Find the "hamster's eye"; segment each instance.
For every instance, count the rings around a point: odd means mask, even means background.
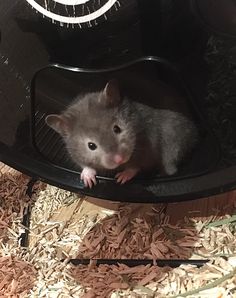
[[[121,128],[119,126],[115,125],[114,124],[113,130],[115,134],[117,134],[121,133]]]
[[[89,142],[88,144],[88,148],[93,151],[96,150],[97,146],[95,143]]]

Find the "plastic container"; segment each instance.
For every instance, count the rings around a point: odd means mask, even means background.
[[[36,178],[66,189],[101,198],[121,201],[140,202],[169,202],[181,200],[189,200],[233,189],[236,185],[236,140],[216,132],[223,127],[220,122],[212,121],[210,115],[221,108],[222,102],[214,102],[210,110],[206,104],[207,88],[209,81],[209,66],[204,58],[209,35],[190,3],[183,1],[147,1],[120,1],[120,9],[114,6],[107,15],[96,22],[75,26],[58,23],[43,17],[28,5],[27,1],[13,1],[9,3],[4,1],[0,2],[0,30],[1,34],[0,55],[0,160]],[[44,116],[54,109],[61,110],[76,91],[73,82],[82,82],[86,85],[92,78],[97,81],[102,80],[111,73],[126,71],[130,67],[136,67],[141,74],[143,65],[147,66],[157,77],[174,85],[187,96],[189,103],[201,129],[201,142],[192,156],[175,177],[139,177],[123,186],[117,185],[112,178],[98,176],[99,184],[90,190],[85,188],[79,179],[79,173],[66,158],[66,154],[61,140],[44,125]],[[234,102],[229,109],[223,108],[224,118],[231,119],[231,130],[235,123],[230,113],[234,111],[236,106]]]

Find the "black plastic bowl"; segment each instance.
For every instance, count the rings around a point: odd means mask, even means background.
[[[220,157],[219,147],[216,140],[202,114],[200,100],[194,97],[183,81],[176,68],[164,60],[156,57],[146,57],[112,69],[83,69],[68,67],[60,65],[51,65],[38,71],[33,78],[31,89],[31,123],[30,144],[24,148],[26,155],[10,157],[10,149],[2,155],[2,159],[10,164],[44,180],[58,186],[92,196],[114,200],[138,202],[149,202],[172,201],[194,198],[208,193],[209,177],[217,175],[211,173],[216,167]],[[171,177],[138,177],[123,186],[117,184],[113,178],[105,177],[97,177],[98,184],[91,189],[85,188],[80,180],[80,173],[72,164],[60,137],[46,125],[44,119],[46,114],[63,110],[77,94],[91,87],[91,82],[96,82],[95,86],[101,85],[109,78],[119,75],[131,69],[143,76],[151,76],[164,81],[178,89],[188,100],[191,109],[201,131],[201,140],[191,156],[180,169],[176,175]],[[25,134],[25,128],[22,122],[22,126],[18,128],[18,137]],[[204,180],[207,188],[203,190]],[[211,182],[215,185],[215,179]]]
[[[59,135],[47,126],[45,122],[45,116],[50,113],[57,113],[63,111],[74,99],[76,95],[83,94],[89,92],[101,90],[105,85],[107,81],[113,78],[119,79],[129,76],[133,73],[138,80],[144,78],[154,81],[160,80],[174,87],[187,99],[187,103],[200,130],[200,141],[197,147],[191,155],[180,168],[176,175],[169,177],[161,177],[157,175],[154,177],[141,177],[134,179],[147,188],[162,181],[173,181],[195,177],[207,172],[213,168],[217,163],[219,159],[219,147],[200,111],[193,97],[189,91],[178,73],[173,66],[166,61],[156,57],[145,57],[124,65],[107,69],[84,69],[68,67],[60,65],[52,65],[37,72],[34,78],[32,86],[32,142],[35,150],[48,162],[66,172],[72,174],[77,174],[79,179],[80,172],[70,159],[63,142]],[[147,94],[154,93],[146,89],[151,88],[152,84],[138,89],[138,94],[129,94],[134,101],[136,96],[145,104],[152,105],[161,99],[148,96]],[[117,187],[115,179],[110,177],[102,176],[98,177],[99,184],[103,184],[103,188],[108,187]],[[118,186],[117,190],[124,187]]]

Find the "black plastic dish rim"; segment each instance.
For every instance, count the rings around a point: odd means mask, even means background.
[[[93,74],[106,73],[121,70],[142,62],[152,62],[162,64],[175,74],[176,78],[180,82],[183,89],[192,105],[196,113],[202,124],[204,124],[205,130],[213,136],[214,135],[205,119],[202,114],[199,110],[197,105],[193,99],[193,96],[186,86],[177,68],[170,63],[166,60],[162,58],[153,56],[146,56],[115,67],[108,68],[102,69],[90,69],[74,67],[60,64],[50,64],[39,70],[35,74],[32,80],[31,85],[31,115],[30,113],[31,133],[30,138],[32,142],[33,147],[40,156],[44,159],[52,166],[68,172],[76,174],[80,174],[80,171],[76,171],[68,169],[53,163],[44,156],[40,151],[37,146],[35,138],[35,123],[34,119],[35,111],[35,92],[34,94],[35,86],[35,80],[38,74],[48,68],[55,68],[66,71],[71,72]],[[150,182],[150,184],[162,181],[166,182],[170,181],[174,181],[196,177],[200,176],[209,172],[213,169],[208,168],[207,169],[197,173],[178,176],[165,177],[155,178],[148,178],[144,179],[140,178],[136,178],[135,180],[141,183],[145,183]],[[105,177],[97,175],[96,179],[109,182],[110,181],[114,182],[115,178]],[[220,151],[220,148],[217,149]]]
[[[235,34],[231,34],[224,31],[222,31],[211,25],[203,18],[201,13],[200,12],[199,7],[197,3],[199,1],[195,0],[190,0],[190,7],[192,12],[195,16],[196,18],[199,22],[204,30],[209,33],[210,32],[216,35],[217,35],[228,38],[236,39],[236,32]]]
[[[183,182],[189,186],[182,192],[182,189],[175,185],[174,193],[172,192],[161,194],[155,194],[155,198],[149,196],[140,198],[137,196],[127,197],[123,199],[119,196],[105,197],[101,194],[96,193],[93,189],[88,189],[79,183],[74,184],[71,180],[65,177],[64,171],[58,169],[54,169],[49,165],[21,154],[5,145],[4,143],[0,142],[0,160],[6,164],[27,175],[44,182],[69,191],[108,200],[123,202],[138,203],[174,203],[184,201],[189,201],[204,197],[215,195],[236,189],[236,166],[232,166],[228,168],[194,178],[186,179]],[[161,185],[165,186],[162,182]]]

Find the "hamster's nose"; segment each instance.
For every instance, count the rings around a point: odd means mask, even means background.
[[[124,159],[121,155],[117,154],[115,155],[114,156],[114,162],[117,164],[122,164],[124,161]]]

